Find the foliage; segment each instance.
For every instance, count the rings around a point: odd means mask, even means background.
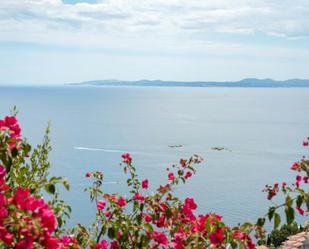
[[[0,248],[51,248],[56,243],[60,244],[60,240],[59,236],[63,231],[63,226],[70,213],[70,207],[63,201],[59,197],[57,184],[62,183],[68,190],[69,186],[67,180],[61,177],[49,177],[48,171],[50,167],[50,163],[48,160],[48,154],[51,150],[49,136],[49,127],[46,131],[42,144],[31,150],[31,146],[21,136],[21,130],[15,116],[7,116],[4,120],[0,120]],[[46,202],[42,197],[44,192],[51,195],[50,201]]]
[[[266,215],[258,219],[255,224],[247,223],[233,227],[227,226],[223,221],[222,217],[215,213],[197,214],[197,205],[193,198],[188,197],[182,200],[174,195],[173,191],[177,185],[186,183],[196,172],[196,167],[202,160],[199,156],[195,155],[187,159],[182,159],[176,164],[167,169],[166,183],[152,191],[148,191],[151,183],[148,179],[139,179],[131,154],[123,153],[121,166],[127,177],[128,192],[126,196],[122,196],[116,193],[106,193],[103,188],[104,173],[99,171],[87,172],[85,176],[90,182],[90,186],[84,190],[89,193],[91,202],[96,206],[96,217],[91,227],[87,228],[81,224],[77,224],[73,229],[63,229],[72,209],[60,198],[58,185],[61,184],[69,191],[69,185],[66,179],[62,177],[49,176],[50,163],[47,156],[50,151],[49,128],[47,128],[42,144],[32,149],[27,140],[21,137],[21,130],[15,116],[13,115],[0,120],[0,248],[46,248],[50,249],[83,248],[97,249],[144,248],[169,248],[174,249],[197,248],[240,248],[251,249],[256,248],[252,238],[253,234],[257,238],[259,243],[266,243],[264,225],[267,219],[274,222],[274,230],[269,237],[273,244],[278,244],[285,230],[291,229],[296,213],[303,215],[309,209],[309,193],[302,188],[308,182],[309,172],[309,161],[305,158],[293,164],[292,169],[299,172],[294,183],[290,187],[285,183],[265,186],[269,201],[280,192],[285,196],[285,203],[272,205]],[[283,221],[278,212],[279,208],[284,208],[287,226],[277,229]],[[43,199],[47,192],[50,197],[48,202]],[[308,146],[307,139],[303,146]]]
[[[269,207],[268,212],[265,216],[259,219],[260,223],[264,223],[266,218],[269,222],[273,222],[274,231],[284,222],[279,213],[280,208],[284,210],[285,218],[285,224],[288,226],[283,226],[283,230],[291,229],[295,221],[296,215],[304,216],[305,214],[309,212],[309,194],[308,189],[305,189],[309,181],[309,158],[303,155],[302,159],[292,164],[291,169],[294,172],[296,172],[295,180],[290,184],[285,183],[287,182],[277,183],[270,185],[266,185],[263,191],[267,193],[267,199],[272,202],[272,205]],[[282,194],[284,202],[280,204],[273,202],[273,200],[278,194]],[[309,144],[309,137],[302,144],[306,149]],[[308,231],[308,223],[304,229]]]
[[[277,247],[281,245],[289,236],[294,235],[304,230],[303,228],[299,226],[296,222],[294,222],[290,224],[285,224],[280,227],[280,229],[274,229],[268,236],[267,241],[267,245]]]

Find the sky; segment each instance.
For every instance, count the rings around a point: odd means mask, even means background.
[[[140,0],[0,0],[0,84],[59,84],[101,79],[122,79],[127,80],[154,79],[184,81],[214,81],[237,80],[250,77],[283,80],[293,78],[309,78],[309,0]]]

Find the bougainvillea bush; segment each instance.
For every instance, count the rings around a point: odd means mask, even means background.
[[[309,164],[306,157],[292,165],[292,169],[298,172],[295,183],[290,186],[284,183],[271,185],[267,185],[265,189],[270,200],[281,191],[286,197],[285,202],[271,207],[268,211],[266,216],[261,218],[255,223],[247,223],[233,227],[226,226],[221,215],[215,213],[197,214],[197,205],[193,198],[187,197],[182,201],[174,195],[173,191],[177,185],[186,183],[196,172],[195,166],[203,160],[197,154],[190,158],[181,160],[167,169],[166,182],[151,192],[147,190],[151,184],[148,179],[139,179],[131,155],[127,153],[122,155],[121,169],[127,176],[128,193],[125,197],[115,193],[106,193],[102,187],[105,172],[86,172],[85,176],[89,181],[89,187],[85,190],[90,194],[90,199],[96,207],[96,217],[90,228],[79,224],[72,228],[66,228],[66,221],[70,216],[71,208],[60,197],[58,184],[62,184],[69,191],[69,185],[66,179],[49,175],[50,164],[48,160],[48,154],[51,149],[49,142],[48,129],[43,139],[42,144],[33,149],[21,135],[21,129],[14,114],[0,120],[0,248],[17,248],[21,249],[42,248],[54,249],[77,248],[103,249],[132,248],[171,248],[175,249],[194,248],[235,248],[254,249],[256,244],[265,242],[265,232],[263,228],[266,218],[273,220],[276,229],[280,223],[293,223],[295,216],[295,211],[301,215],[308,211],[309,203],[308,192],[302,188],[308,182]],[[287,218],[286,222],[282,222],[277,210],[284,207]],[[304,146],[308,146],[308,141],[304,141]],[[46,199],[42,198],[48,194]]]

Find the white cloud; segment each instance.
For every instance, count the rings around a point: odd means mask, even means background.
[[[189,0],[115,0],[105,0],[96,4],[80,3],[74,5],[65,4],[60,0],[12,0],[0,2],[0,18],[1,30],[9,30],[19,32],[30,32],[34,30],[85,32],[109,33],[114,34],[115,32],[131,34],[138,32],[159,32],[165,34],[176,34],[189,31],[202,32],[254,33],[258,32],[270,35],[275,34],[289,37],[302,36],[309,36],[309,1],[305,0],[294,1],[290,0],[275,0],[271,1],[255,0]]]
[[[294,1],[290,0],[233,0],[117,0],[103,0],[95,4],[84,3],[72,4],[65,4],[60,0],[12,0],[8,1],[0,1],[0,41],[32,42],[46,44],[54,44],[64,46],[75,46],[94,49],[109,49],[113,51],[132,51],[132,52],[170,55],[181,54],[193,57],[206,56],[241,56],[266,57],[270,55],[277,59],[284,58],[290,58],[309,59],[309,53],[307,48],[287,48],[270,45],[244,43],[240,41],[236,42],[230,41],[225,38],[220,41],[213,41],[208,37],[212,34],[244,34],[250,36],[257,34],[263,34],[267,36],[281,36],[287,39],[303,37],[309,37],[309,1],[305,0]]]

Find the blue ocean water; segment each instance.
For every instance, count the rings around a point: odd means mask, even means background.
[[[195,197],[200,212],[216,212],[224,216],[224,220],[229,224],[255,219],[266,213],[269,204],[261,190],[266,183],[273,183],[277,181],[289,181],[293,175],[289,170],[291,163],[301,158],[306,151],[301,145],[303,139],[309,135],[309,89],[289,88],[207,88],[128,87],[0,87],[0,116],[5,116],[15,104],[20,112],[18,116],[23,129],[22,134],[35,144],[40,142],[48,120],[52,125],[52,132],[51,136],[53,148],[51,155],[53,174],[66,176],[71,183],[71,191],[63,193],[63,198],[73,206],[72,223],[82,222],[88,224],[93,217],[94,206],[89,203],[89,196],[82,191],[91,183],[84,176],[86,171],[101,170],[105,175],[104,191],[109,192],[118,192],[125,195],[127,190],[123,173],[119,164],[122,152],[130,152],[133,156],[141,178],[149,178],[151,190],[167,179],[165,168],[183,158],[196,153],[204,158],[204,162],[197,167],[197,173],[187,184],[176,189],[176,193],[182,198],[189,196]],[[211,147],[224,147],[229,150],[214,151]],[[184,145],[178,148],[172,148],[168,145]]]

